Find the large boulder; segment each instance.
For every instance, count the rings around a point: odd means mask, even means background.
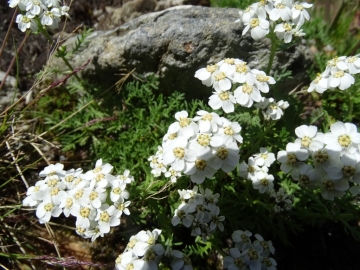
[[[140,16],[110,31],[99,31],[92,34],[87,47],[71,59],[73,67],[78,67],[92,57],[92,61],[81,75],[97,84],[108,87],[117,82],[125,72],[136,68],[136,73],[142,75],[156,74],[159,78],[162,91],[166,93],[170,93],[176,90],[183,92],[189,97],[204,97],[205,92],[207,97],[211,90],[203,85],[193,76],[196,70],[226,57],[243,59],[253,68],[265,70],[268,62],[270,51],[270,40],[266,38],[259,41],[254,41],[249,34],[242,36],[243,27],[234,21],[239,17],[237,9],[227,8],[214,8],[194,6],[178,6],[169,9]],[[306,68],[309,63],[309,52],[305,45],[294,45],[277,52],[272,70],[290,69],[297,78],[287,82],[286,87],[289,92],[303,80]],[[58,59],[53,64],[57,66],[61,65]]]

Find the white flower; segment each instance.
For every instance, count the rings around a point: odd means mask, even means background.
[[[128,201],[124,202],[124,199],[121,197],[118,201],[114,203],[114,205],[116,208],[116,210],[114,214],[117,218],[119,218],[123,215],[122,214],[130,215],[130,212],[128,208],[131,203],[131,201]]]
[[[194,162],[196,159],[196,153],[194,150],[190,149],[187,148],[188,142],[186,138],[184,137],[178,137],[164,150],[163,157],[163,161],[166,165],[170,165],[174,170],[179,171],[183,171],[185,168],[186,163],[190,162]]]
[[[275,21],[279,19],[280,18],[284,21],[288,21],[291,19],[292,15],[292,14],[291,10],[289,6],[287,6],[286,0],[280,0],[282,1],[277,1],[274,8],[270,11],[269,16],[272,21]]]
[[[213,73],[218,70],[218,66],[216,65],[209,65],[205,68],[202,68],[196,71],[195,73],[195,77],[202,81],[203,84],[209,87],[210,86],[214,83],[214,80]]]
[[[235,246],[240,250],[244,250],[250,247],[251,247],[251,242],[250,238],[252,235],[252,233],[250,231],[246,230],[247,231],[238,230],[236,231],[234,231],[232,235],[232,240],[236,243]]]
[[[338,180],[334,180],[326,179],[326,178],[322,180],[320,185],[321,189],[321,194],[324,199],[330,200],[334,200],[334,197],[341,197],[345,195],[345,191],[349,189],[349,184],[347,180],[343,179]]]
[[[263,166],[270,167],[272,163],[276,160],[274,153],[270,153],[266,147],[261,147],[260,149],[260,153],[254,155],[255,164],[258,166]]]
[[[85,189],[85,191],[88,195],[89,197],[89,202],[93,208],[99,209],[105,201],[107,197],[107,193],[106,189],[99,187],[97,187],[97,188],[93,190],[91,187],[91,189],[89,188]]]
[[[52,215],[54,217],[59,217],[62,212],[61,208],[57,205],[55,205],[52,203],[50,198],[47,198],[37,206],[36,215],[39,219],[39,221],[41,224],[49,222],[49,221]]]
[[[44,170],[39,173],[39,176],[42,177],[46,177],[56,175],[59,177],[62,177],[66,175],[65,171],[63,170],[64,166],[65,165],[58,163],[55,164],[51,164],[48,166],[44,168]]]
[[[53,29],[58,28],[58,24],[60,21],[61,14],[60,9],[56,8],[53,8],[49,11],[44,11],[40,16],[40,21],[42,25],[47,26],[48,26]]]
[[[193,270],[191,259],[185,254],[184,253],[177,250],[173,250],[172,249],[171,254],[174,258],[171,262],[171,264],[172,270]]]
[[[324,143],[328,145],[326,146],[336,151],[341,151],[345,152],[346,151],[352,154],[357,150],[360,143],[360,135],[357,131],[357,127],[351,123],[343,123],[339,121],[330,126],[331,133],[325,134],[324,139]]]
[[[181,174],[180,172],[175,170],[172,168],[170,168],[164,175],[169,178],[170,176],[170,181],[173,183],[175,183],[180,176],[181,178]]]
[[[314,5],[304,2],[298,3],[300,2],[295,2],[292,7],[291,9],[292,13],[292,18],[293,22],[299,25],[303,25],[305,21],[310,19],[310,16],[306,9],[306,8],[310,8]]]
[[[209,162],[206,160],[201,158],[197,158],[194,162],[188,164],[185,171],[184,170],[184,174],[189,175],[190,175],[191,181],[195,183],[200,184],[206,179],[204,178],[212,178],[216,171],[215,169],[211,167]]]
[[[224,73],[225,73],[226,77],[231,78],[236,69],[235,64],[239,59],[229,58],[224,58],[226,59],[222,60],[215,65],[219,66],[219,70]]]
[[[247,63],[241,60],[236,60],[235,63],[235,71],[232,78],[234,82],[240,83],[244,83],[246,82],[251,85],[253,85],[255,82],[255,77],[251,70],[248,66]]]
[[[155,245],[149,248],[146,252],[143,258],[141,259],[145,261],[145,262],[144,266],[140,269],[158,270],[158,265],[160,264],[161,258],[164,253],[164,247],[160,244],[155,244]]]
[[[224,144],[226,144],[229,142],[236,142],[242,143],[243,141],[243,139],[241,135],[240,134],[241,129],[242,129],[239,123],[237,122],[232,122],[227,119],[223,117],[221,118],[223,123],[223,124],[219,131],[214,137],[220,136],[221,137],[224,139]]]
[[[115,266],[117,270],[125,270],[131,267],[135,268],[134,267],[133,262],[138,258],[130,251],[126,251],[119,255],[115,261]]]
[[[116,180],[115,180],[111,182],[111,187],[110,198],[112,202],[115,202],[119,200],[120,198],[127,199],[129,198],[129,192],[124,188],[126,188],[126,184]]]
[[[26,7],[26,4],[27,0],[9,0],[8,3],[9,3],[9,7],[14,8],[17,6],[18,6],[20,10],[25,11]]]
[[[91,181],[90,186],[90,187],[94,188],[98,186],[104,188],[106,188],[109,184],[108,179],[107,181],[106,175],[111,173],[113,166],[109,164],[105,164],[103,165],[102,159],[97,160],[97,161],[94,169],[87,172],[85,174],[84,178],[89,181]]]
[[[252,184],[254,189],[259,190],[260,193],[264,193],[274,188],[274,182],[273,184],[274,179],[274,177],[273,175],[262,172],[258,172],[257,174],[256,172],[256,180],[252,180]]]
[[[231,141],[233,142],[229,141],[224,144],[224,145],[217,147],[213,148],[214,156],[208,160],[210,166],[216,170],[220,169],[220,168],[225,172],[227,173],[231,171],[235,168],[239,161],[239,148],[236,143],[237,142]]]
[[[34,0],[27,0],[26,5],[26,11],[33,15],[38,15],[44,10],[46,11],[47,9],[45,5],[40,2],[42,1]]]
[[[284,40],[284,43],[290,43],[292,39],[293,31],[293,27],[292,29],[293,24],[291,23],[286,22],[284,23],[283,23],[276,25],[274,31],[279,40]]]
[[[269,91],[269,84],[275,84],[276,82],[273,77],[266,75],[266,73],[262,71],[256,69],[252,69],[252,71],[251,71],[255,76],[255,83],[257,87],[260,91],[264,93],[268,93]]]
[[[224,227],[222,223],[225,219],[225,217],[223,216],[219,216],[220,212],[220,208],[217,206],[213,204],[209,204],[208,206],[208,210],[210,210],[210,222],[211,220],[210,227],[209,225],[211,231],[215,230],[216,228],[217,227],[218,227],[220,231],[224,231]]]
[[[330,75],[328,79],[329,87],[334,88],[338,87],[340,90],[344,90],[349,88],[355,81],[354,77],[348,73],[347,73],[342,70],[338,70]]]
[[[244,259],[243,256],[238,248],[231,248],[229,251],[231,256],[228,256],[224,257],[224,265],[225,269],[234,270],[244,270],[248,269],[247,264]]]
[[[120,218],[114,214],[116,210],[115,206],[113,205],[104,210],[98,209],[97,211],[97,215],[95,219],[97,221],[98,221],[100,233],[109,233],[110,229],[110,227],[118,226],[120,223]]]
[[[168,129],[168,133],[173,134],[171,133],[176,133],[180,136],[185,136],[183,137],[189,138],[193,136],[198,133],[199,129],[198,125],[194,122],[193,122],[191,118],[188,118],[188,113],[185,111],[180,111],[175,114],[175,118],[179,121],[171,124]]]
[[[239,175],[245,179],[248,180],[257,180],[256,173],[261,170],[260,169],[256,164],[254,159],[255,158],[251,157],[248,160],[248,164],[246,164],[244,160],[238,167]]]
[[[318,72],[317,76],[311,83],[307,90],[307,92],[311,92],[314,90],[319,93],[321,93],[325,92],[328,88],[328,78],[323,75],[319,73]]]
[[[236,22],[242,22],[244,24],[248,24],[251,18],[255,15],[256,9],[257,8],[253,5],[252,5],[248,7],[243,11],[239,11],[240,19],[235,21]]]
[[[148,230],[149,231],[140,231],[135,237],[137,241],[134,246],[132,250],[133,253],[137,256],[144,256],[144,255],[148,249],[154,246],[160,234],[161,234],[161,230],[155,229],[152,232]]]
[[[79,213],[81,205],[76,201],[75,200],[71,194],[67,193],[67,195],[65,199],[60,203],[59,207],[62,208],[63,212],[66,217],[69,217],[70,215],[75,216]]]
[[[275,260],[272,258],[268,257],[264,257],[261,262],[261,269],[268,270],[276,270],[277,268],[276,269],[277,264]]]
[[[134,177],[130,175],[130,170],[128,170],[126,169],[122,175],[117,175],[116,178],[120,180],[122,183],[129,184],[133,182],[134,182]],[[159,145],[158,148],[161,148]]]
[[[48,7],[59,7],[59,4],[61,0],[40,0]]]
[[[357,182],[355,183],[360,183],[360,162],[358,162],[357,157],[352,154],[343,154],[340,159],[341,163],[337,166],[333,166],[326,169],[327,174],[328,172],[328,177],[332,180],[336,180],[342,178],[348,181]]]
[[[90,221],[95,219],[97,211],[96,213],[96,209],[89,205],[88,206],[82,207],[80,209],[78,213],[76,213],[77,220],[76,221],[76,226],[79,226],[86,229],[90,227]]]
[[[253,104],[254,100],[256,102],[260,102],[261,98],[262,98],[260,92],[255,85],[251,85],[247,83],[244,83],[244,84],[236,88],[234,92],[234,96],[236,99],[237,103],[245,107],[250,108]]]
[[[215,110],[218,109],[222,108],[226,113],[230,113],[234,111],[234,105],[236,102],[236,100],[231,91],[220,91],[216,90],[213,94],[213,95],[209,97],[209,101],[208,103],[211,108]]]
[[[277,160],[282,163],[280,169],[286,173],[290,172],[293,167],[300,161],[304,161],[308,159],[309,155],[308,151],[305,149],[300,149],[300,145],[293,143],[288,143],[286,147],[286,151],[282,151],[284,150],[278,152]]]
[[[315,126],[310,125],[310,126],[305,125],[301,125],[295,129],[295,132],[298,137],[295,141],[296,144],[300,144],[302,149],[303,148],[308,149],[312,152],[323,148],[323,143],[317,139],[316,134],[317,136],[317,127]]]
[[[319,181],[319,176],[317,172],[312,166],[308,164],[303,163],[298,166],[297,166],[291,171],[291,175],[294,180],[298,181],[301,186],[304,186],[309,188],[313,188],[316,186],[318,179]]]
[[[244,29],[242,33],[242,35],[245,35],[251,27],[251,36],[254,40],[258,40],[266,36],[269,32],[269,28],[270,24],[269,21],[267,21],[265,16],[260,14],[259,13],[258,18],[251,18],[248,23],[245,23],[246,27]]]
[[[185,227],[189,228],[191,226],[194,219],[194,216],[190,213],[193,213],[196,209],[196,205],[194,204],[188,204],[182,203],[175,211],[174,216],[171,221],[172,225],[175,226],[181,221]]]
[[[206,111],[202,110],[201,110],[197,112],[198,116],[194,117],[193,120],[198,123],[199,128],[199,132],[207,133],[212,132],[217,132],[219,127],[220,125],[221,127],[222,122],[219,115],[213,112],[210,113]]]
[[[360,73],[360,57],[359,59],[360,54],[357,54],[359,55],[348,57],[347,56],[346,61],[348,68],[348,70],[350,74],[356,74]]]
[[[283,114],[282,105],[284,105],[284,101],[282,101],[282,100],[276,103],[274,99],[273,98],[269,98],[268,101],[271,103],[269,103],[266,111],[266,115],[271,116],[269,117],[273,120],[279,120]]]
[[[327,64],[325,71],[323,72],[323,76],[328,76],[331,72],[331,74],[335,74],[338,71],[344,71],[348,69],[348,65],[346,63],[346,56],[342,56],[340,57],[336,57],[328,61]]]
[[[270,253],[273,254],[275,253],[275,249],[272,243],[272,241],[265,241],[263,237],[259,234],[256,234],[254,235],[257,240],[256,239],[253,243],[253,245],[260,245],[262,246],[264,250],[262,254],[264,256],[268,256]]]

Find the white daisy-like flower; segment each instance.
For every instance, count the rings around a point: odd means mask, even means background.
[[[323,72],[323,76],[327,76],[331,74],[335,74],[338,71],[344,71],[348,69],[348,66],[346,62],[346,56],[342,56],[340,57],[336,57],[328,61],[327,64],[325,71]]]
[[[311,82],[309,88],[308,86],[307,92],[311,92],[314,90],[319,93],[323,93],[324,92],[328,89],[328,77],[323,75],[323,74],[318,73],[315,79]]]
[[[218,91],[216,90],[213,94],[213,95],[209,97],[209,101],[208,103],[211,108],[215,110],[222,108],[226,113],[230,113],[234,111],[234,105],[236,102],[236,100],[231,91]]]
[[[195,73],[195,77],[202,81],[203,84],[209,87],[213,85],[214,81],[214,79],[213,74],[218,70],[218,66],[216,65],[209,65],[205,68],[202,68],[196,71]]]
[[[107,197],[107,193],[106,189],[99,187],[98,187],[95,189],[86,188],[85,191],[87,193],[89,198],[89,202],[91,206],[97,209],[99,209],[105,201]]]
[[[297,166],[291,171],[291,175],[294,180],[298,181],[299,185],[304,186],[310,188],[315,188],[315,187],[317,183],[320,178],[317,172],[312,166],[308,164],[303,163],[298,166]]]
[[[243,231],[241,230],[237,230],[233,232],[232,236],[232,240],[236,243],[235,246],[237,248],[240,250],[244,250],[248,248],[250,248],[252,243],[250,238],[252,235],[253,234],[249,231],[247,230]]]
[[[247,64],[247,63],[241,60],[236,60],[235,63],[235,72],[233,73],[232,80],[235,82],[239,83],[243,83],[247,82],[248,84],[253,85],[255,82],[255,77],[251,70]]]
[[[184,170],[187,162],[194,162],[196,159],[197,155],[195,151],[191,149],[187,148],[188,142],[187,138],[183,137],[177,137],[164,151],[163,156],[163,160],[164,164],[171,166],[174,170],[179,171],[179,172]]]
[[[9,7],[13,8],[17,7],[21,10],[24,11],[26,10],[26,6],[27,0],[9,0],[8,3],[9,3]]]
[[[281,167],[280,168],[283,172],[287,173],[291,171],[294,166],[301,161],[304,161],[308,159],[309,155],[309,153],[307,149],[301,149],[301,146],[297,144],[293,143],[288,143],[286,147],[286,151],[283,150],[278,152],[277,159],[281,163]]]
[[[269,150],[265,147],[261,147],[260,149],[260,153],[254,155],[255,164],[258,166],[263,166],[270,167],[272,163],[276,160],[275,155],[275,154],[267,151]]]
[[[260,91],[264,93],[268,93],[269,91],[269,84],[275,84],[276,82],[273,77],[266,75],[266,73],[262,71],[256,69],[252,69],[251,72],[254,74],[255,78],[255,83],[257,87]]]
[[[220,70],[216,71],[215,71],[213,75],[214,79],[213,88],[217,91],[227,91],[231,89],[232,85],[230,80],[224,72]]]
[[[196,205],[194,204],[189,204],[183,203],[175,210],[174,215],[174,216],[171,221],[172,225],[175,226],[181,222],[182,222],[183,225],[188,228],[192,225],[194,218],[194,216],[190,213],[193,213],[196,209]]]
[[[283,22],[285,23],[277,24],[275,27],[274,31],[279,40],[284,40],[284,43],[290,43],[292,39],[293,33],[293,28],[292,28],[294,24],[293,23]]]
[[[191,260],[187,255],[180,251],[176,250],[172,250],[171,252],[171,256],[174,258],[171,262],[171,264],[172,270],[193,270],[193,268]]]
[[[65,216],[69,218],[70,214],[75,217],[80,210],[80,205],[74,198],[71,194],[67,193],[67,195],[65,199],[60,203],[59,207],[63,209],[62,210]]]
[[[97,215],[95,219],[98,223],[99,229],[101,233],[109,233],[110,229],[110,227],[118,226],[120,223],[120,218],[115,215],[114,214],[116,210],[115,206],[113,205],[105,209],[104,210],[100,209],[97,210]]]
[[[237,142],[231,141],[233,142],[229,141],[223,145],[218,147],[214,147],[213,150],[214,156],[208,160],[210,166],[216,170],[220,169],[220,168],[225,172],[227,173],[231,171],[235,168],[239,161],[240,156],[239,155],[239,148],[236,143]]]
[[[262,99],[260,92],[255,85],[251,85],[247,83],[244,83],[244,84],[236,88],[234,92],[234,96],[236,99],[237,103],[241,105],[242,106],[249,108],[253,105],[253,102],[258,102]]]
[[[95,220],[95,219],[97,212],[95,208],[94,208],[90,205],[84,207],[82,206],[81,205],[79,212],[76,213],[77,220],[76,221],[76,226],[79,226],[86,229],[90,227],[90,221]]]
[[[45,26],[49,26],[50,28],[54,29],[58,28],[58,23],[60,22],[61,12],[59,8],[53,8],[49,11],[44,11],[40,16],[40,20],[41,24]]]
[[[332,167],[338,167],[340,163],[340,151],[338,151],[331,149],[327,146],[322,149],[316,150],[318,151],[313,152],[312,157],[316,170],[319,170],[318,171],[321,176],[324,172],[324,170],[326,170]]]
[[[36,215],[38,217],[39,221],[41,224],[49,222],[49,221],[52,215],[54,217],[59,217],[62,212],[61,208],[53,203],[50,198],[47,198],[37,206]]]
[[[193,120],[198,123],[199,128],[199,132],[207,133],[212,132],[217,132],[219,127],[222,123],[221,119],[219,115],[213,112],[210,113],[206,111],[202,110],[201,110],[197,112],[198,116],[194,117]]]
[[[276,21],[281,18],[284,21],[290,21],[292,16],[292,12],[289,6],[288,5],[288,1],[286,0],[277,0],[275,4],[273,9],[271,10],[269,14],[270,20],[275,21]]]
[[[149,231],[140,231],[135,237],[137,241],[134,246],[133,245],[132,251],[136,256],[141,257],[139,256],[144,256],[147,250],[155,245],[158,238],[162,231],[158,229],[154,229],[152,232],[148,230]]]
[[[109,164],[105,164],[103,165],[102,159],[97,160],[97,161],[94,169],[87,172],[85,174],[84,178],[89,181],[91,181],[90,186],[90,187],[94,188],[98,186],[104,188],[105,188],[109,185],[109,181],[107,180],[106,175],[111,173],[113,166]]]
[[[48,7],[59,7],[60,3],[61,0],[40,0]]]
[[[261,269],[270,270],[275,270],[277,269],[276,265],[277,267],[277,263],[273,258],[267,257],[263,257],[261,261]]]
[[[130,215],[130,212],[128,208],[131,203],[131,201],[126,201],[126,203],[122,197],[120,197],[120,198],[116,203],[115,201],[114,205],[116,209],[114,215],[115,216],[119,218],[123,215],[122,214]]]
[[[284,101],[274,102],[276,101],[272,98],[270,98],[268,99],[269,103],[267,109],[265,113],[267,115],[273,120],[279,120],[282,116],[284,112],[283,113],[282,105],[284,105]]]
[[[254,40],[258,40],[266,36],[269,32],[270,23],[269,22],[263,14],[258,14],[258,17],[252,18],[251,18],[248,23],[245,23],[246,27],[244,29],[242,33],[242,35],[245,35],[251,28],[251,36]]]
[[[348,152],[352,154],[357,150],[360,143],[360,135],[357,130],[357,128],[354,124],[350,123],[343,123],[339,121],[330,126],[331,132],[324,135],[324,143],[327,144],[327,147],[336,151]]]
[[[238,248],[230,248],[229,252],[230,254],[230,256],[225,256],[223,260],[225,269],[234,270],[244,270],[248,269],[247,264],[244,259],[243,256],[243,255]]]
[[[247,24],[248,24],[250,20],[255,14],[256,10],[256,6],[255,5],[251,5],[248,7],[243,11],[239,11],[239,13],[240,19],[236,20],[235,23],[240,22],[246,25]]]
[[[343,154],[340,158],[341,163],[337,166],[330,167],[326,169],[328,176],[331,180],[336,180],[342,178],[348,181],[351,181],[356,183],[360,183],[360,163],[357,158],[357,157],[352,154]]]
[[[262,255],[265,256],[269,256],[267,255],[273,254],[275,253],[275,249],[272,243],[272,241],[265,241],[263,237],[260,234],[256,234],[254,235],[257,240],[256,239],[253,243],[253,245],[261,245],[263,247],[263,251]]]
[[[309,20],[310,18],[310,16],[306,9],[309,8],[310,8],[314,5],[304,2],[298,3],[300,2],[295,2],[292,7],[291,9],[292,13],[292,20],[295,24],[302,25],[304,24],[305,20]]]
[[[241,135],[240,134],[241,129],[242,129],[239,123],[237,122],[232,122],[229,120],[223,117],[222,118],[222,126],[214,137],[219,136],[223,138],[224,140],[224,144],[227,144],[227,142],[236,142],[242,143],[243,141],[243,139]]]
[[[227,76],[225,77],[231,78],[236,69],[235,64],[239,59],[229,58],[225,58],[216,64],[218,67],[219,65],[219,70],[225,74]]]
[[[115,261],[115,266],[117,270],[125,270],[131,268],[135,269],[133,263],[136,259],[139,259],[130,251],[126,251],[119,255]]]
[[[295,141],[296,144],[300,144],[302,149],[303,148],[307,149],[312,152],[323,148],[324,145],[323,142],[318,139],[317,134],[317,127],[315,126],[310,125],[310,126],[305,125],[301,125],[295,129],[295,132],[298,138]]]
[[[257,180],[256,173],[260,171],[261,170],[259,166],[257,166],[255,161],[253,157],[250,157],[248,160],[248,165],[244,160],[243,162],[239,164],[238,168],[239,174],[240,176],[247,180],[251,180],[253,181]]]
[[[188,163],[184,172],[184,174],[189,175],[190,175],[191,181],[198,184],[202,184],[204,182],[205,178],[212,178],[216,171],[215,169],[211,167],[209,162],[205,159],[199,158],[197,158],[194,162]]]
[[[38,15],[44,10],[46,11],[47,9],[45,5],[40,1],[36,0],[27,0],[26,5],[26,11],[33,15]]]
[[[348,67],[348,70],[350,74],[356,74],[360,73],[360,57],[359,59],[360,54],[359,54],[355,56],[351,56],[346,58],[346,62]]]
[[[328,83],[330,88],[334,88],[338,87],[341,90],[345,90],[349,88],[355,81],[354,77],[348,73],[343,71],[344,70],[339,70],[335,72],[331,72],[331,74],[328,79]]]
[[[179,177],[181,177],[181,172],[177,171],[172,168],[169,169],[169,170],[165,172],[164,176],[171,179],[169,180],[173,183],[177,183],[176,182]]]
[[[185,111],[180,111],[175,114],[175,117],[177,121],[171,124],[168,129],[168,133],[171,134],[176,133],[180,136],[185,136],[183,137],[189,138],[193,136],[198,133],[199,129],[198,125],[190,118],[188,117],[188,113]]]
[[[61,177],[65,176],[66,172],[63,170],[64,166],[64,165],[60,163],[55,163],[57,164],[51,164],[43,169],[39,174],[40,177],[46,177],[56,175],[59,177]]]
[[[252,184],[254,189],[259,190],[260,193],[264,193],[274,188],[274,182],[273,184],[274,178],[274,176],[273,175],[262,172],[257,172],[256,175],[256,180],[252,180]]]
[[[349,183],[347,180],[343,179],[338,180],[334,180],[326,179],[326,178],[321,181],[320,186],[321,190],[321,194],[324,199],[330,200],[334,200],[334,197],[341,197],[345,195],[345,191],[349,189]]]

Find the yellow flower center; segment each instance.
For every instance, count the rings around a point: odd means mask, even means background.
[[[97,197],[98,199],[98,193],[96,191],[92,191],[89,196],[90,200],[92,201],[96,199]]]
[[[224,134],[228,135],[229,136],[233,136],[235,132],[234,131],[231,126],[225,126],[224,129]]]
[[[350,146],[352,142],[350,136],[346,135],[342,135],[338,137],[338,141],[341,146],[347,148],[345,147],[349,147]]]
[[[201,119],[205,121],[211,121],[212,120],[212,116],[209,112],[208,114],[203,115]]]
[[[210,136],[207,134],[200,134],[198,137],[197,141],[200,145],[205,147],[209,145],[210,143]]]
[[[71,198],[67,198],[66,201],[66,206],[64,207],[68,208],[71,208],[73,204],[73,199]]]
[[[74,176],[73,175],[69,175],[65,177],[65,181],[69,183],[73,182],[74,178]]]
[[[324,189],[330,191],[334,191],[335,189],[335,185],[332,181],[328,180],[324,180],[322,183]]]
[[[224,72],[220,72],[220,73],[214,76],[214,79],[217,81],[223,80],[227,77],[226,76]]]
[[[329,161],[329,155],[324,151],[320,150],[314,153],[314,159],[316,163],[321,164],[327,161],[328,159]]]
[[[346,74],[344,72],[340,70],[341,71],[337,71],[334,75],[335,78],[340,78],[344,76]]]
[[[175,140],[173,139],[177,138],[178,134],[177,136],[177,133],[171,133],[170,135],[169,133],[168,139],[171,140]]]
[[[224,61],[225,63],[230,64],[234,64],[234,61],[236,61],[232,58],[225,58]]]
[[[216,154],[220,159],[225,160],[227,158],[228,154],[228,150],[224,147],[220,147],[219,149],[218,147]]]
[[[80,211],[80,215],[84,218],[88,218],[90,214],[91,210],[90,212],[90,208],[86,207],[83,207]]]
[[[286,164],[291,166],[295,165],[295,164],[297,161],[296,155],[292,153],[288,154],[287,155],[287,162]]]
[[[295,4],[294,7],[296,9],[301,11],[305,8],[303,6],[299,4]]]
[[[211,73],[215,72],[217,70],[217,66],[215,65],[208,65],[206,68],[207,71]]]
[[[300,175],[299,178],[299,183],[306,186],[307,185],[310,183],[310,180],[308,176],[306,175]]]
[[[52,189],[51,192],[51,196],[54,196],[58,194],[60,190],[58,187],[56,187]]]
[[[195,165],[198,170],[202,170],[202,171],[204,170],[206,166],[206,161],[204,160],[198,159],[195,161]]]
[[[261,180],[260,181],[261,185],[264,186],[268,186],[269,183],[267,179],[265,178]]]
[[[301,143],[302,147],[308,148],[310,146],[311,142],[311,138],[307,136],[305,136],[301,139]]]
[[[263,74],[257,74],[256,76],[256,80],[260,82],[265,82],[269,81],[269,77]]]
[[[44,205],[44,207],[45,211],[50,212],[53,210],[54,206],[52,203],[48,203]]]
[[[229,94],[226,90],[226,92],[222,92],[218,95],[220,99],[224,101],[229,99]]]
[[[183,149],[185,148],[177,147],[173,149],[174,156],[179,159],[183,159],[185,155],[185,150]]]
[[[185,117],[185,118],[180,117],[180,122],[179,120],[180,127],[184,128],[184,127],[188,126],[191,122],[191,119]]]
[[[255,28],[255,27],[259,26],[260,22],[261,21],[257,18],[252,18],[250,21],[250,26],[251,28]]]
[[[356,172],[354,167],[350,166],[344,166],[342,169],[343,175],[348,178],[349,178],[355,175],[355,171]]]
[[[100,221],[108,223],[110,219],[110,215],[106,212],[104,212],[100,214]]]
[[[250,68],[246,65],[247,63],[245,62],[243,63],[237,64],[236,67],[236,72],[239,73],[246,73],[249,69]]]
[[[84,190],[82,189],[78,190],[75,194],[75,197],[76,199],[80,199],[83,195],[84,194]]]
[[[284,29],[288,32],[290,32],[292,30],[292,26],[288,23],[284,23]]]
[[[247,94],[251,94],[253,91],[253,87],[250,85],[246,83],[242,86],[242,91]]]

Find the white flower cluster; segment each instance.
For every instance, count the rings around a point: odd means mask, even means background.
[[[252,4],[245,10],[239,12],[240,18],[234,22],[241,22],[245,27],[242,33],[244,36],[250,29],[251,36],[254,40],[258,40],[266,36],[270,31],[272,27],[278,39],[282,40],[286,43],[291,42],[293,36],[300,37],[305,35],[301,28],[305,21],[310,19],[310,16],[306,9],[312,7],[312,5],[305,2],[299,3],[297,0],[294,4],[293,0],[262,0]]]
[[[170,247],[167,251],[168,254],[166,255],[171,258],[172,258],[170,265],[171,265],[172,270],[193,270],[193,268],[191,260],[188,255],[180,251],[176,250],[171,250],[171,248]]]
[[[220,210],[216,204],[218,201],[220,195],[218,193],[214,194],[208,189],[204,190],[196,186],[191,190],[178,190],[180,197],[181,203],[175,211],[174,216],[171,221],[174,226],[178,225],[181,221],[185,227],[192,229],[191,234],[193,236],[201,236],[204,242],[218,227],[221,232],[225,229],[222,223],[226,218],[223,216],[219,216]]]
[[[287,194],[285,189],[281,187],[277,193],[274,189],[270,191],[270,197],[274,198],[276,203],[276,204],[274,207],[274,212],[277,213],[283,212],[285,211],[289,211],[292,209],[292,205],[294,200],[294,196],[291,194]]]
[[[174,115],[177,121],[170,125],[167,133],[163,138],[163,143],[155,155],[149,158],[152,169],[152,174],[157,177],[164,173],[166,177],[171,177],[171,181],[175,182],[178,177],[182,174],[189,175],[192,182],[199,184],[204,182],[205,178],[211,178],[220,167],[224,172],[228,172],[234,169],[239,161],[239,148],[236,143],[242,143],[243,139],[240,135],[241,127],[237,122],[232,122],[225,118],[220,116],[215,113],[210,113],[202,110],[197,112],[197,116],[193,119],[188,117],[188,113],[185,111],[178,112]]]
[[[252,242],[250,238],[252,236],[252,232],[246,231],[238,230],[233,232],[232,237],[233,242],[235,242],[235,247],[229,250],[231,256],[226,256],[224,259],[224,268],[230,270],[259,270],[263,269],[272,270],[276,270],[277,263],[273,258],[269,257],[270,254],[274,254],[275,250],[273,246],[271,241],[264,241],[263,237],[259,234],[255,234],[256,240]]]
[[[122,175],[113,176],[111,173],[113,166],[109,164],[102,164],[102,158],[96,162],[95,168],[85,173],[81,169],[64,171],[64,165],[59,163],[50,165],[40,172],[39,176],[44,178],[28,189],[27,196],[23,201],[23,205],[33,207],[37,206],[36,215],[41,223],[48,223],[51,217],[58,217],[62,212],[67,218],[71,215],[76,217],[76,232],[84,238],[91,238],[92,241],[110,231],[110,227],[117,226],[120,224],[120,218],[123,214],[130,215],[128,207],[131,202],[126,200],[129,198],[129,193],[126,189],[126,185],[134,181],[128,170]],[[107,204],[111,201],[111,205]]]
[[[209,106],[213,109],[218,109],[222,108],[226,113],[230,113],[234,111],[234,105],[238,104],[244,107],[250,108],[254,103],[264,102],[264,98],[260,94],[269,92],[269,84],[275,84],[274,78],[265,74],[265,72],[255,69],[250,69],[246,62],[239,59],[227,58],[214,65],[209,65],[196,71],[195,77],[202,81],[203,84],[209,87],[213,87],[215,91],[209,99]],[[232,84],[241,84],[235,88]]]
[[[267,148],[260,148],[260,153],[253,156],[248,159],[248,164],[244,160],[238,167],[239,175],[245,179],[252,181],[253,188],[257,190],[261,193],[269,192],[273,189],[274,185],[273,180],[274,182],[274,175],[268,174],[269,168],[276,159],[273,153],[268,152]]]
[[[285,150],[278,152],[277,159],[281,164],[281,170],[287,173],[291,172],[291,175],[294,180],[298,181],[301,186],[307,187],[312,189],[321,188],[321,194],[325,199],[332,200],[336,197],[342,197],[349,188],[349,182],[360,184],[360,136],[355,125],[351,123],[345,123],[338,121],[330,126],[330,131],[324,134],[318,131],[316,126],[309,126],[303,125],[295,129],[297,138],[294,143],[288,143]],[[350,188],[350,193],[357,194],[359,188],[356,184]]]
[[[53,29],[58,28],[58,24],[63,16],[69,17],[68,13],[69,7],[65,5],[61,6],[60,4],[60,0],[9,0],[8,2],[10,7],[13,8],[18,7],[22,14],[18,14],[16,18],[16,23],[18,23],[18,28],[24,33],[28,28],[35,32],[38,30],[38,23],[40,23],[44,26],[47,26]]]
[[[261,101],[254,106],[258,108],[258,109],[262,109],[262,113],[263,115],[265,120],[270,120],[270,119],[274,120],[278,120],[282,117],[284,113],[283,110],[287,109],[289,107],[289,103],[286,101],[281,100],[277,102],[272,98],[268,98],[262,97]]]
[[[141,231],[135,235],[131,236],[126,248],[123,253],[119,255],[115,262],[115,266],[117,270],[125,270],[129,269],[140,270],[144,269],[153,270],[157,270],[162,257],[165,251],[163,246],[156,242],[162,231],[158,229],[154,229],[153,231]]]
[[[319,73],[315,79],[311,83],[307,90],[309,92],[315,91],[319,93],[322,93],[329,89],[332,90],[338,88],[341,90],[345,90],[349,88],[355,81],[355,79],[352,75],[360,73],[360,54],[348,57],[345,56],[337,57],[328,61],[325,71],[321,74]]]

